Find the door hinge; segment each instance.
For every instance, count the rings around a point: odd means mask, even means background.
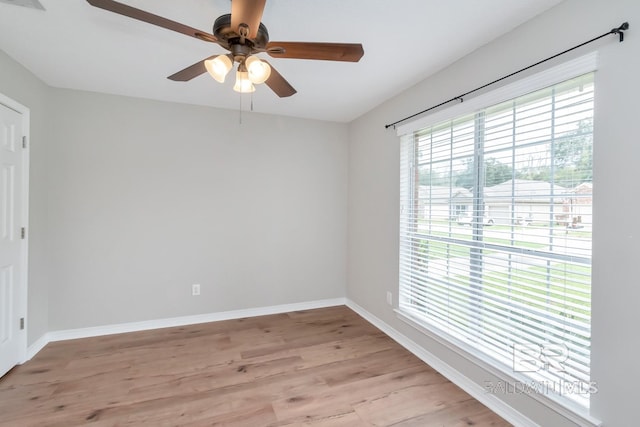
[[[21,239],[25,239],[26,235],[26,229],[27,228],[23,227],[21,229]]]
[[[21,319],[20,317],[20,330],[24,330],[25,326],[25,320],[23,316]]]
[[[27,138],[28,137],[24,136],[22,138],[22,147],[23,149],[26,148],[27,144]]]

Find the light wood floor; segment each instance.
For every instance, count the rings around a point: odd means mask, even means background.
[[[51,343],[29,362],[15,368],[0,380],[0,426],[59,426],[96,425],[203,426],[216,425],[258,427],[265,426],[503,426],[510,425],[346,307],[321,309],[86,339]]]

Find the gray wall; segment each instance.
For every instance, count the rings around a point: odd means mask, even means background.
[[[607,426],[626,426],[635,418],[636,385],[640,377],[637,355],[640,350],[640,338],[634,327],[640,323],[640,311],[636,308],[640,295],[637,263],[640,258],[636,213],[640,211],[640,194],[637,189],[637,172],[640,148],[635,136],[637,132],[640,65],[640,3],[635,0],[598,1],[568,0],[505,36],[496,40],[380,106],[351,124],[349,156],[348,297],[481,385],[486,381],[496,381],[489,374],[398,320],[385,301],[386,292],[391,291],[397,300],[398,274],[398,258],[399,142],[393,130],[385,130],[384,125],[452,97],[607,31],[626,20],[632,26],[622,45],[612,36],[582,51],[598,50],[600,67],[597,73],[594,173],[593,329],[592,379],[597,382],[599,390],[592,398],[592,414],[604,421]],[[504,399],[543,426],[573,425],[568,421],[523,395],[509,395]]]
[[[27,340],[30,345],[48,331],[48,278],[47,269],[49,261],[47,254],[46,226],[47,218],[46,194],[48,190],[46,184],[46,147],[49,141],[48,128],[48,115],[47,102],[50,89],[28,71],[0,50],[0,92],[30,109],[31,124],[30,133],[30,217],[28,226],[29,240],[29,269],[28,306],[27,324],[28,334]]]
[[[28,341],[31,345],[47,331],[79,328],[344,297],[346,288],[347,156],[347,128],[344,124],[244,113],[240,124],[240,112],[49,88],[4,53],[0,51],[0,92],[31,108],[30,231],[30,263]],[[201,283],[201,297],[190,296],[192,283]]]
[[[102,325],[344,297],[346,286],[347,125],[245,113],[239,125],[239,112],[74,91],[54,89],[50,97],[51,138],[47,150],[47,193],[50,291],[49,306],[49,329],[54,330]],[[192,283],[201,283],[201,297],[190,296]]]

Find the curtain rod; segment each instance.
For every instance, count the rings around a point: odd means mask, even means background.
[[[508,78],[565,54],[612,34],[619,34],[619,42],[624,42],[624,31],[628,30],[629,26],[628,22],[625,22],[618,27],[611,30],[603,34],[542,60],[504,76],[481,86],[436,105],[386,125],[385,128],[394,127],[398,124],[425,113],[454,101],[464,102],[463,97],[478,91]]]

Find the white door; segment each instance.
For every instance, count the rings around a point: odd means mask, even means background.
[[[20,308],[21,288],[20,290],[22,242],[22,179],[23,150],[22,141],[22,115],[0,103],[0,376],[4,375],[10,369],[21,361],[23,341],[21,335]]]

